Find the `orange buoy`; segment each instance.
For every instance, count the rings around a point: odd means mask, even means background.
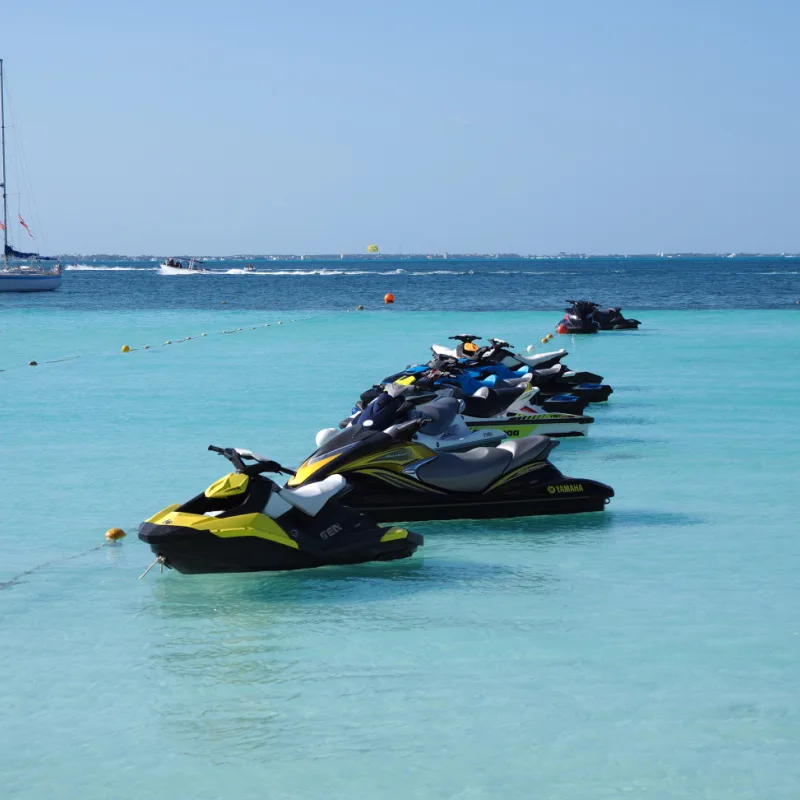
[[[113,541],[121,539],[125,537],[126,533],[122,529],[118,528],[111,528],[106,532],[105,537],[108,540]]]
[[[569,330],[567,326],[563,324],[560,324],[557,328],[557,332],[560,334],[565,334],[569,332]]]
[[[393,294],[391,293],[387,293],[384,297],[384,302],[387,304],[391,304],[395,302],[395,298]]]

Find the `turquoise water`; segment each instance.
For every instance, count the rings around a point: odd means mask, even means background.
[[[224,461],[204,450],[208,444],[248,446],[294,465],[312,449],[314,433],[345,415],[359,391],[384,374],[425,357],[428,345],[462,329],[499,335],[524,348],[552,328],[554,313],[322,313],[238,311],[52,312],[7,310],[0,320],[2,516],[0,528],[0,636],[3,668],[0,690],[3,796],[17,798],[455,798],[655,798],[794,799],[800,779],[800,644],[797,517],[800,316],[788,311],[645,312],[624,309],[646,322],[641,331],[567,340],[569,366],[600,372],[616,388],[609,405],[590,407],[597,421],[588,441],[564,440],[552,459],[567,474],[607,481],[618,493],[605,514],[526,520],[416,524],[427,542],[410,561],[282,574],[190,577],[156,571],[137,581],[152,557],[134,535],[138,521],[171,502],[186,499],[226,471]],[[111,525],[130,532],[123,544],[95,549]],[[119,354],[123,344],[152,349]]]

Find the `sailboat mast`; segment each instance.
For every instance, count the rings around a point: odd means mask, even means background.
[[[6,175],[6,155],[4,101],[4,84],[3,59],[0,58],[0,145],[2,168],[2,184],[0,184],[0,188],[2,188],[2,203],[3,209],[2,213],[3,235],[3,264],[7,267],[8,236],[7,219],[7,198]]]

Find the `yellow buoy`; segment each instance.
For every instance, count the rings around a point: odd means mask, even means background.
[[[105,534],[105,539],[112,541],[119,540],[125,537],[126,533],[122,529],[118,528],[110,528]]]
[[[130,352],[131,348],[127,345],[123,345],[121,349],[121,352],[126,353]]]
[[[172,343],[171,340],[167,340],[165,343],[165,345],[170,345]]]
[[[549,341],[547,337],[543,337],[541,340],[542,343],[545,344]]]

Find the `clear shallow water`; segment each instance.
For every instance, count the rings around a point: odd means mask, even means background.
[[[569,365],[602,373],[616,390],[608,406],[591,406],[597,422],[588,441],[564,441],[552,458],[568,474],[608,481],[618,492],[607,513],[556,519],[418,524],[427,544],[407,562],[269,575],[221,576],[139,575],[151,559],[134,528],[149,513],[194,494],[225,471],[223,462],[205,451],[208,443],[254,447],[292,465],[312,450],[314,433],[346,413],[359,390],[398,366],[424,358],[430,343],[460,329],[500,335],[522,348],[552,328],[554,313],[279,312],[246,310],[75,312],[26,308],[0,316],[0,392],[3,410],[0,582],[51,559],[87,554],[47,566],[0,590],[2,660],[0,748],[5,796],[107,798],[197,798],[434,797],[673,798],[795,798],[800,773],[796,756],[800,739],[797,498],[800,317],[789,311],[647,312],[641,332],[557,340],[570,350]],[[122,545],[88,552],[116,524],[132,534]],[[153,349],[119,355],[121,344]]]

